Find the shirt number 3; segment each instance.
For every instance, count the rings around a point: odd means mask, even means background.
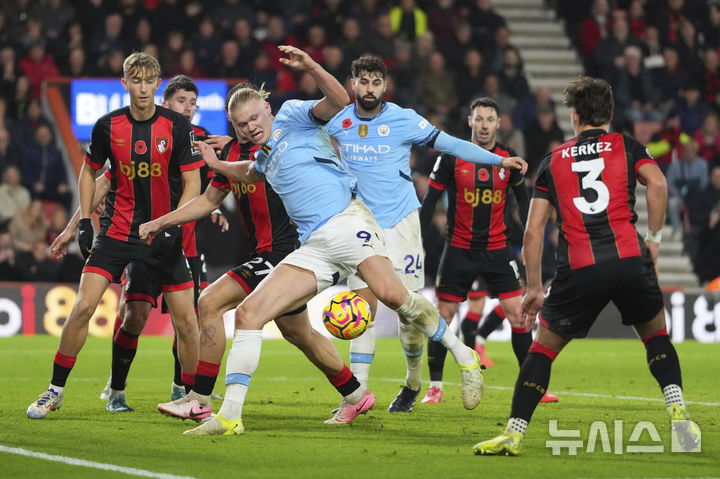
[[[578,173],[587,173],[582,179],[581,183],[583,190],[593,190],[597,195],[597,199],[589,203],[585,197],[581,196],[573,198],[573,202],[575,206],[580,212],[590,215],[598,214],[606,210],[609,204],[610,195],[607,186],[599,178],[605,167],[604,158],[598,158],[590,160],[571,163],[572,171]]]

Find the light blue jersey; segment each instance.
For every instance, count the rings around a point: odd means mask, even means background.
[[[327,130],[316,121],[311,111],[316,101],[287,100],[276,114],[272,127],[272,132],[266,147],[257,150],[254,166],[255,170],[266,179],[281,198],[289,216],[297,225],[300,240],[303,244],[312,232],[348,206],[357,181],[346,169],[338,158],[332,145]]]
[[[393,103],[386,102],[379,113],[372,117],[367,118],[358,116],[355,105],[348,105],[326,125],[327,131],[335,139],[343,161],[358,179],[358,195],[369,208],[382,228],[391,228],[411,212],[420,207],[414,186],[409,163],[411,148],[413,144],[424,146],[437,135],[438,130],[421,116],[411,109],[404,109]]]

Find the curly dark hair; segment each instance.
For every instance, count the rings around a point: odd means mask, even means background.
[[[353,78],[358,78],[363,72],[374,73],[384,79],[387,74],[387,69],[382,60],[378,57],[370,55],[364,55],[354,60],[351,64],[351,74]]]
[[[611,86],[605,80],[586,76],[580,76],[570,82],[563,92],[563,101],[566,106],[575,110],[579,116],[579,123],[584,125],[595,126],[603,125],[609,123],[613,116],[614,100]]]

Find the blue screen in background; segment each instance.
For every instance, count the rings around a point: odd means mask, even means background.
[[[71,81],[70,96],[70,110],[73,131],[79,141],[89,141],[94,123],[102,116],[111,111],[129,104],[129,94],[123,87],[119,79],[77,79]],[[192,123],[203,127],[216,135],[226,135],[228,126],[224,108],[224,102],[228,90],[227,83],[223,80],[195,80],[199,93],[197,102],[198,108]],[[162,104],[162,95],[168,79],[164,79],[156,95],[155,101],[158,105]]]

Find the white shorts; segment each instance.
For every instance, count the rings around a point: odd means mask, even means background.
[[[316,277],[318,293],[337,283],[341,280],[357,272],[357,266],[370,256],[387,256],[383,233],[372,214],[361,200],[353,199],[344,211],[334,216],[318,229],[311,233],[307,241],[283,259],[280,264],[293,265],[313,272]]]
[[[383,229],[384,238],[389,258],[393,265],[395,271],[409,291],[418,291],[424,287],[424,279],[423,262],[424,258],[418,209],[414,210],[392,227]],[[348,287],[352,290],[364,289],[368,286],[356,273],[348,278]]]

